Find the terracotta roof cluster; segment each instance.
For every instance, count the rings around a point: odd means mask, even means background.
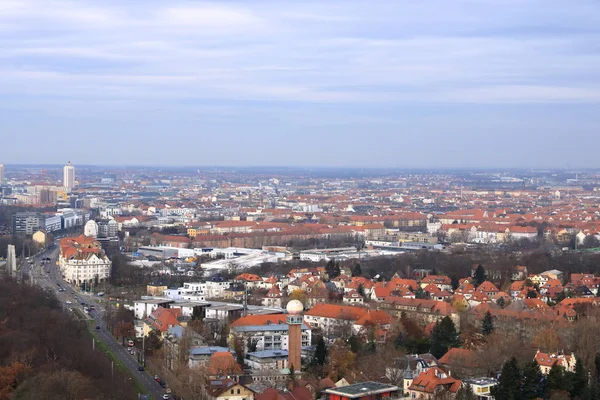
[[[432,367],[423,372],[416,377],[408,389],[424,393],[432,394],[443,389],[447,390],[451,393],[456,393],[460,387],[462,383],[460,380],[455,379],[448,375],[441,369],[437,367]]]

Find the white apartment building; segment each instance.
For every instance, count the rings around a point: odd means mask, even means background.
[[[75,182],[75,173],[74,168],[69,161],[67,165],[64,166],[63,171],[63,185],[69,192],[74,188]]]
[[[82,236],[61,239],[60,246],[59,266],[64,277],[71,284],[75,285],[90,284],[96,281],[101,282],[110,277],[112,263],[109,258],[105,255],[99,243],[92,238],[81,235]]]
[[[112,262],[104,255],[89,253],[79,253],[69,258],[60,257],[59,262],[61,271],[68,282],[75,285],[80,285],[84,283],[92,283],[97,279],[99,283],[110,277]]]
[[[263,325],[249,325],[239,326],[233,325],[231,328],[231,333],[242,338],[247,352],[250,343],[255,342],[257,351],[272,350],[288,350],[289,346],[288,323],[282,323]],[[303,323],[301,328],[302,336],[301,347],[310,346],[311,342],[311,330]]]
[[[227,281],[223,282],[205,281],[207,282],[196,282],[184,283],[184,287],[175,288],[171,288],[164,291],[163,295],[169,299],[178,300],[203,301],[212,298],[219,298],[223,297],[224,291],[230,288],[231,282]]]

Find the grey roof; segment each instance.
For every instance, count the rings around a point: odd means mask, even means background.
[[[191,355],[207,355],[209,356],[217,352],[231,352],[230,348],[218,346],[201,346],[199,347],[192,347],[189,351]]]
[[[179,338],[183,337],[184,332],[184,328],[179,325],[175,325],[175,326],[168,328],[168,333],[172,335],[177,338]]]
[[[284,357],[288,357],[288,350],[264,350],[260,351],[250,352],[246,354],[249,356],[260,358]]]
[[[325,390],[325,393],[336,394],[351,398],[358,398],[376,394],[381,393],[389,392],[398,390],[398,386],[380,383],[378,382],[369,381],[341,387],[330,388]]]

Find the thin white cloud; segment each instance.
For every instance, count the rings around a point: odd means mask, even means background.
[[[439,2],[382,1],[377,8],[362,2],[349,2],[342,7],[321,3],[296,3],[291,7],[271,2],[148,2],[143,5],[126,2],[88,2],[69,0],[0,1],[0,28],[6,31],[0,38],[2,69],[0,79],[0,94],[73,96],[83,99],[112,95],[116,98],[162,99],[166,102],[192,98],[255,101],[274,100],[301,103],[475,102],[484,103],[511,102],[533,103],[578,102],[599,102],[595,88],[600,85],[600,57],[595,45],[600,39],[598,16],[590,15],[590,2],[561,7],[553,4],[540,9],[541,2],[451,1],[441,13]],[[573,33],[563,33],[563,29],[573,26],[579,24]]]

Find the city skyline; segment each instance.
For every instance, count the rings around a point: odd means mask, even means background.
[[[0,118],[3,128],[2,144],[14,150],[4,155],[3,164],[39,163],[60,164],[66,159],[99,165],[173,165],[338,167],[393,168],[501,168],[598,167],[594,150],[600,143],[595,131],[600,119],[596,110],[600,97],[600,58],[595,44],[600,34],[598,4],[590,0],[572,3],[533,1],[450,1],[442,9],[434,2],[381,1],[377,7],[354,1],[334,4],[311,2],[296,4],[273,2],[146,2],[142,10],[137,2],[25,1],[6,0],[0,9],[3,51],[0,79]]]

